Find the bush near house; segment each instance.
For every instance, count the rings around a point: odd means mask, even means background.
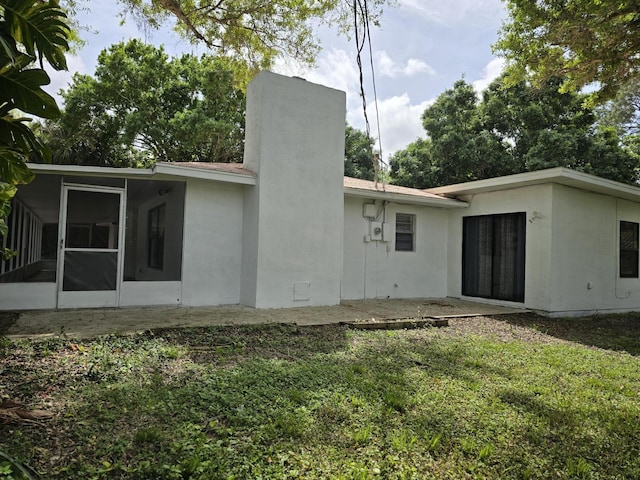
[[[60,338],[43,341],[7,341],[0,353],[0,401],[10,397],[55,414],[53,420],[0,424],[0,450],[48,478],[215,479],[219,478],[456,479],[640,478],[640,362],[640,327],[638,315],[574,320],[551,320],[530,315],[452,320],[448,328],[392,331],[356,331],[338,326],[300,329],[292,326],[227,327],[164,330],[129,336],[106,336],[87,341]],[[7,468],[0,465],[0,478],[11,478]]]

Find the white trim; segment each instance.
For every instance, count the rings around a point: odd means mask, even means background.
[[[27,163],[28,167],[35,173],[41,173],[67,175],[97,177],[122,178],[134,178],[164,176],[201,179],[248,185],[255,185],[257,181],[254,174],[217,170],[184,166],[177,163],[169,163],[161,162],[156,164],[151,168],[144,169],[104,167],[69,165],[56,165]]]
[[[92,176],[120,178],[129,177],[148,177],[154,175],[151,169],[124,168],[85,166],[71,165],[33,164],[35,163],[27,163],[28,168],[36,173],[40,172],[44,173],[53,174],[81,176]]]
[[[438,195],[446,195],[455,196],[476,194],[523,187],[548,183],[554,183],[633,201],[640,202],[640,187],[626,184],[602,178],[562,167],[557,167],[550,169],[542,170],[470,182],[427,189],[426,192]]]
[[[62,183],[59,219],[59,234],[56,299],[56,308],[105,307],[113,307],[118,306],[122,281],[124,250],[124,233],[126,218],[126,178],[125,181],[125,188]],[[66,248],[66,233],[68,198],[68,191],[85,191],[118,195],[119,199],[118,240],[118,249],[108,249]],[[64,275],[64,263],[66,251],[85,251],[93,253],[117,253],[116,274],[116,284],[114,290],[102,291],[63,291]]]
[[[437,198],[425,197],[396,193],[363,189],[359,189],[351,187],[344,187],[344,194],[347,196],[360,197],[372,199],[380,199],[399,204],[423,205],[444,208],[468,208],[469,204],[462,201],[446,198]]]
[[[181,165],[177,163],[168,164],[164,163],[156,163],[153,167],[154,174],[162,174],[172,176],[210,180],[247,185],[256,185],[257,181],[256,176],[252,174],[248,174],[203,168],[199,168]]]

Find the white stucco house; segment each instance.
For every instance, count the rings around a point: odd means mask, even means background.
[[[159,163],[147,170],[31,164],[36,180],[18,189],[4,246],[18,251],[18,256],[0,263],[0,310],[10,310],[157,305],[196,306],[238,304],[259,308],[334,305],[345,299],[455,297],[522,307],[558,316],[602,312],[640,310],[639,256],[640,188],[560,168],[436,188],[425,191],[343,177],[345,93],[301,80],[263,72],[249,85],[244,164]]]

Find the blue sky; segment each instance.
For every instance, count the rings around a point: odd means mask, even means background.
[[[424,134],[420,120],[421,113],[441,93],[463,76],[480,91],[502,71],[503,62],[492,54],[490,45],[496,41],[499,28],[507,16],[501,0],[398,0],[396,7],[386,8],[379,28],[372,28],[371,33],[380,122],[380,136],[384,159]],[[171,32],[169,28],[148,32],[139,29],[134,21],[128,17],[123,26],[118,15],[120,5],[113,1],[92,1],[87,3],[87,12],[80,14],[80,22],[92,30],[82,34],[87,44],[77,54],[68,58],[70,72],[53,73],[49,92],[54,93],[67,86],[74,72],[94,74],[98,53],[114,43],[136,37],[156,45],[164,45],[169,54],[193,53],[198,54],[206,53],[204,47],[195,47]],[[280,61],[274,70],[279,73],[302,76],[309,81],[347,91],[347,120],[353,127],[364,129],[354,43],[325,28],[319,34],[323,50],[314,69],[303,69],[289,61]],[[378,137],[368,56],[363,62],[365,67],[367,109],[373,136]]]

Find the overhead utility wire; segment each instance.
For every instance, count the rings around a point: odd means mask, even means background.
[[[374,171],[374,179],[376,186],[380,177],[380,164],[383,164],[379,114],[373,57],[369,23],[369,16],[367,0],[354,0],[354,23],[355,39],[357,50],[356,60],[357,62],[359,73],[360,95],[362,99],[366,133],[367,138],[371,138],[364,85],[362,62],[362,52],[366,42],[368,42],[370,61],[376,116],[378,138],[379,154],[372,154],[372,160]],[[360,23],[358,17],[358,12],[362,18],[363,29],[362,38],[360,40]],[[384,176],[382,176],[382,188],[385,189]]]

